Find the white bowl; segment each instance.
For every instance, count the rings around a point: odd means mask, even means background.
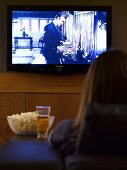
[[[16,134],[19,135],[36,135],[36,124],[35,127],[31,128],[30,128],[29,124],[25,124],[20,121],[18,121],[10,116],[7,116],[7,121],[11,130]]]
[[[20,122],[15,121],[14,118],[10,117],[12,116],[7,116],[7,121],[11,130],[16,134],[19,135],[37,135],[36,130],[36,124],[34,121],[33,124],[29,123],[31,124],[27,123],[29,124],[25,123],[25,124],[20,121]],[[49,128],[47,129],[50,129],[53,123],[55,118],[54,116],[50,116],[49,124]]]

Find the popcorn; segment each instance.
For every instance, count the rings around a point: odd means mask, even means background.
[[[17,134],[24,135],[36,135],[36,127],[37,115],[36,111],[32,111],[34,112],[27,112],[19,114],[14,114],[11,116],[12,120],[12,123],[14,128],[17,133]]]

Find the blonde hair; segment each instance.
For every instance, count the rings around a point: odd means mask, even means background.
[[[79,111],[77,118],[76,125],[78,127],[80,127],[86,104],[93,103],[93,102],[97,103],[110,104],[127,104],[127,54],[124,52],[120,50],[114,49],[115,50],[110,50],[103,53],[97,58],[95,60],[91,65],[86,76],[84,83],[84,88],[83,92],[80,106]]]

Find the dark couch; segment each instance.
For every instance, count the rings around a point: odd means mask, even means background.
[[[95,154],[83,155],[75,153],[70,155],[65,158],[62,157],[61,153],[60,153],[55,149],[49,145],[50,144],[46,141],[42,142],[43,141],[38,141],[35,137],[34,139],[23,137],[17,136],[19,137],[15,136],[12,138],[6,143],[0,151],[0,170],[97,170],[123,170],[127,169],[127,156],[125,155],[97,155]]]
[[[94,103],[87,106],[85,111],[85,115],[84,122],[81,127],[79,136],[77,142],[76,149],[75,153],[70,155],[65,158],[65,169],[68,170],[96,170],[94,169],[101,170],[123,170],[127,169],[127,105],[116,105],[100,104]]]
[[[94,154],[86,155],[77,154],[73,154],[68,156],[67,156],[65,160],[66,170],[127,170],[127,156],[123,155],[124,156],[120,155],[101,155],[103,154],[99,155]]]
[[[17,136],[13,136],[10,140],[5,143],[0,150],[0,170],[56,170],[60,169],[61,170],[63,166],[62,158],[60,153],[49,145],[50,144],[46,141],[39,140],[35,137]]]
[[[127,170],[127,105],[121,105],[118,106],[114,105],[104,105],[92,104],[87,106],[86,111],[86,118],[84,118],[84,122],[82,125],[77,142],[75,153],[74,153],[63,158],[60,152],[54,148],[50,146],[50,144],[46,141],[42,141],[35,138],[24,137],[16,136],[6,143],[0,150],[0,169],[7,170],[21,170],[25,169],[30,170],[97,170]]]

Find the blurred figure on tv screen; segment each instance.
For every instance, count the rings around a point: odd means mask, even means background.
[[[43,54],[45,58],[46,62],[46,64],[61,64],[60,61],[60,57],[62,53],[64,50],[63,46],[62,45],[62,40],[63,42],[61,31],[60,29],[63,24],[64,24],[65,20],[65,15],[64,15],[61,13],[60,13],[56,15],[53,21],[45,26],[44,29],[43,44],[44,42],[43,50]]]

